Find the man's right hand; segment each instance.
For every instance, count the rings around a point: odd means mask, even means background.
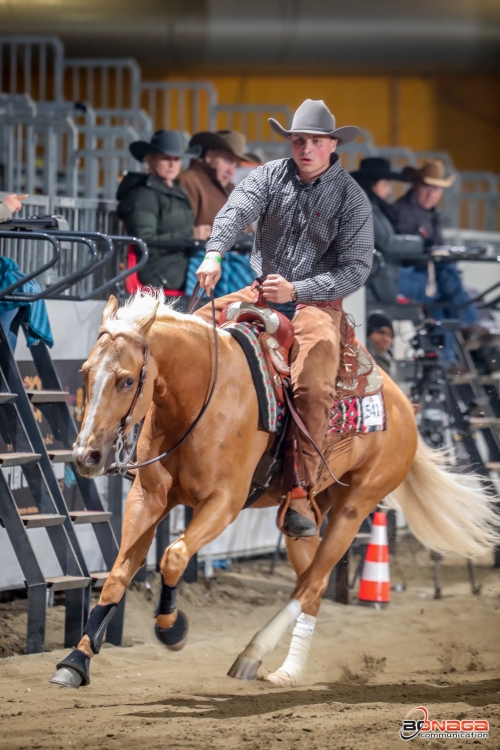
[[[193,233],[194,239],[199,240],[205,240],[209,238],[211,234],[212,229],[212,225],[199,225],[193,227]]]
[[[5,204],[12,214],[13,214],[21,209],[22,205],[21,201],[17,198],[16,194],[10,194],[5,197],[2,202]]]
[[[204,289],[208,297],[221,277],[221,263],[215,259],[207,258],[202,262],[197,271],[196,275],[201,287]]]

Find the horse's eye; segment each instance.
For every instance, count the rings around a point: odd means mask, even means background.
[[[126,387],[130,387],[134,384],[134,380],[131,378],[127,378],[124,384]]]

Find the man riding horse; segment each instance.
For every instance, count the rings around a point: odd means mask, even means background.
[[[342,167],[336,151],[337,146],[351,142],[359,135],[360,129],[350,125],[336,129],[335,119],[323,101],[306,100],[296,111],[289,131],[273,119],[268,120],[274,130],[291,141],[292,158],[271,161],[253,171],[233,192],[215,220],[211,237],[207,243],[205,258],[197,271],[198,280],[208,295],[221,277],[221,259],[246,227],[258,220],[251,264],[257,275],[264,278],[261,288],[268,305],[283,312],[292,318],[295,336],[290,358],[292,383],[295,407],[315,443],[321,446],[329,422],[330,408],[335,398],[340,352],[340,329],[343,297],[354,292],[364,284],[371,269],[374,243],[370,203],[359,186]],[[307,488],[296,488],[284,519],[283,530],[292,537],[314,536],[318,531],[310,497],[314,494],[319,458],[312,444],[304,439],[302,447]],[[256,291],[249,287],[216,300],[217,314],[234,301],[254,301]],[[211,309],[208,305],[196,313],[211,321]]]

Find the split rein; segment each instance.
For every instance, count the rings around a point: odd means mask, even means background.
[[[145,417],[141,420],[132,445],[124,460],[120,462],[120,455],[127,441],[126,428],[131,424],[133,411],[142,393],[147,373],[147,349],[144,345],[143,354],[143,362],[136,391],[134,397],[126,415],[122,418],[116,434],[116,438],[113,447],[115,454],[115,461],[105,474],[127,476],[129,472],[152,464],[165,458],[177,450],[185,441],[195,428],[202,418],[210,405],[215,389],[218,377],[219,359],[219,353],[214,294],[212,289],[211,293],[212,325],[214,337],[214,350],[215,356],[213,381],[207,398],[196,418],[181,438],[172,447],[156,457],[139,463],[129,463],[136,449],[145,419]],[[192,313],[203,294],[198,282],[189,301],[188,314]],[[133,479],[134,475],[130,474],[128,478]]]

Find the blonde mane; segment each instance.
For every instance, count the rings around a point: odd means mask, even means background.
[[[180,312],[175,309],[176,300],[166,302],[163,290],[151,287],[144,291],[138,291],[127,300],[124,305],[118,308],[114,316],[106,320],[104,327],[113,337],[125,333],[132,334],[136,333],[139,325],[156,311],[155,322],[177,321],[205,327],[211,325],[198,316]],[[228,334],[218,329],[218,334],[224,337]]]

